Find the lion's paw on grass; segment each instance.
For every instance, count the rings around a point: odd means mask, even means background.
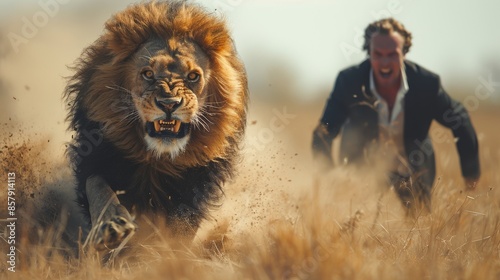
[[[115,216],[109,220],[100,224],[95,236],[94,243],[95,248],[100,251],[103,250],[108,250],[117,248],[127,237],[132,236],[135,232],[137,228],[134,222],[130,221],[123,217],[119,216]]]

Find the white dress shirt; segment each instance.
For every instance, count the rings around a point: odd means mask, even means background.
[[[392,111],[390,115],[389,107],[385,99],[381,97],[376,88],[373,74],[373,70],[370,70],[370,89],[377,99],[375,106],[378,113],[379,133],[379,140],[382,150],[381,152],[390,159],[389,165],[390,171],[394,172],[404,177],[409,177],[411,173],[409,167],[404,145],[404,98],[409,89],[405,72],[403,67],[401,71],[402,76],[400,88],[399,88]]]

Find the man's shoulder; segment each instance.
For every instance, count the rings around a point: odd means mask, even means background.
[[[370,64],[369,60],[366,60],[361,63],[356,65],[354,65],[350,66],[341,70],[338,75],[338,79],[348,82],[351,84],[356,83],[354,84],[361,83],[366,78],[367,78],[371,67]]]
[[[416,63],[409,60],[404,60],[407,75],[412,76],[415,78],[426,79],[435,80],[439,80],[439,75]]]
[[[418,64],[411,61],[405,60],[405,66],[408,83],[410,88],[414,88],[419,89],[425,92],[436,92],[440,87],[440,79],[439,75],[425,68]]]
[[[361,75],[366,72],[369,72],[370,67],[370,62],[367,58],[367,60],[365,60],[361,63],[360,64],[352,65],[346,68],[342,69],[339,73],[339,75],[346,76],[357,76]]]

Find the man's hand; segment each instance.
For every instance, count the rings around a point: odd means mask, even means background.
[[[328,170],[333,167],[332,149],[332,143],[333,139],[328,130],[325,124],[320,123],[316,128],[313,133],[313,140],[312,144],[313,156],[314,160],[320,164],[317,166],[323,172]]]
[[[477,188],[477,184],[479,179],[477,178],[465,178],[466,190],[471,191],[471,190],[475,190]]]

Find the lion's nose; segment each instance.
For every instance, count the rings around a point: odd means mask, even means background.
[[[167,113],[171,113],[177,109],[182,103],[182,98],[178,97],[159,97],[155,98],[155,102],[158,107]]]

